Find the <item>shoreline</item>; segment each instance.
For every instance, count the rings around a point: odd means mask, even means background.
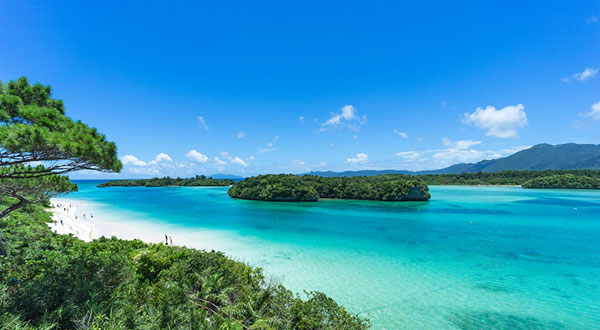
[[[51,230],[56,233],[66,235],[70,234],[86,242],[103,237],[108,238],[114,237],[126,240],[139,240],[151,244],[165,244],[165,235],[169,238],[169,245],[189,247],[194,249],[225,251],[229,246],[220,243],[225,237],[215,231],[204,229],[191,229],[175,225],[168,224],[146,219],[142,220],[134,213],[115,214],[104,209],[102,205],[92,202],[66,198],[51,198],[52,207],[47,210],[52,213],[53,222],[48,223]],[[239,256],[227,254],[231,258],[239,260]],[[83,214],[87,214],[84,221]],[[59,203],[62,207],[56,207]]]
[[[56,233],[66,235],[70,234],[86,242],[89,242],[100,237],[98,230],[94,224],[89,220],[93,219],[93,214],[83,214],[83,217],[77,215],[77,204],[70,200],[60,199],[51,199],[51,203],[52,207],[48,211],[52,213],[51,219],[52,217],[53,222],[48,223],[51,230]]]

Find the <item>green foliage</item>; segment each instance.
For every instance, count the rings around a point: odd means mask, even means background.
[[[266,280],[261,270],[227,258],[223,253],[201,251],[187,248],[144,243],[138,240],[129,241],[112,238],[103,238],[87,243],[73,237],[51,233],[46,223],[50,221],[49,215],[38,205],[30,205],[13,213],[0,224],[0,323],[15,329],[238,329],[364,329],[369,327],[366,321],[350,314],[322,293],[310,293],[307,300],[302,299],[280,285],[275,285]]]
[[[592,177],[581,175],[578,176],[573,174],[564,174],[562,175],[557,175],[540,177],[526,181],[522,186],[524,188],[533,188],[556,189],[600,189],[600,176],[596,177]]]
[[[74,170],[83,169],[107,171],[119,171],[123,164],[117,159],[116,144],[106,141],[104,135],[80,122],[76,122],[66,116],[63,101],[51,98],[51,87],[39,84],[30,85],[26,78],[22,77],[15,81],[10,81],[5,85],[0,85],[0,141],[2,151],[2,166],[21,164],[34,161],[40,162],[47,161],[55,162],[36,172],[38,175],[63,173]],[[20,172],[15,170],[11,177],[19,177]],[[29,177],[32,173],[28,173],[24,177]]]
[[[467,173],[457,174],[442,174],[420,175],[417,176],[429,185],[522,185],[527,181],[538,178],[545,177],[569,174],[575,176],[584,176],[594,178],[600,178],[600,170],[555,170],[533,171],[513,171],[511,170],[492,173],[488,172]]]
[[[264,175],[248,178],[233,185],[228,191],[229,195],[236,198],[273,201],[316,201],[321,198],[355,199],[389,201],[427,201],[430,197],[427,187],[421,180],[405,176],[389,175],[384,175],[364,177],[324,177],[308,175],[301,176],[280,174],[282,175]]]
[[[260,175],[255,177],[249,178],[234,184],[228,191],[229,195],[236,198],[247,199],[273,201],[316,201],[320,198],[318,192],[308,183],[303,180],[302,177],[295,175]]]
[[[136,186],[153,187],[180,186],[227,186],[232,185],[234,181],[227,179],[214,179],[211,177],[207,177],[203,175],[199,175],[187,179],[166,177],[160,178],[130,180],[114,180],[99,184],[97,187],[113,187],[117,186],[124,187],[132,187]]]
[[[39,84],[31,85],[25,77],[5,84],[0,81],[0,198],[13,200],[12,204],[0,213],[0,218],[28,204],[46,202],[51,196],[76,190],[77,186],[70,182],[68,178],[59,175],[72,171],[81,170],[119,171],[123,165],[117,158],[116,144],[107,141],[103,135],[79,121],[75,122],[65,115],[64,102],[51,98],[51,87]]]

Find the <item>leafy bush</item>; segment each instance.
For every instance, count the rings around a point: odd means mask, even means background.
[[[0,322],[6,327],[17,329],[367,329],[369,325],[367,321],[350,314],[322,293],[307,293],[308,300],[302,299],[280,285],[273,284],[266,280],[261,270],[230,259],[220,252],[209,252],[186,248],[108,238],[103,238],[87,243],[70,236],[53,234],[47,225],[50,216],[38,205],[30,205],[0,221]]]

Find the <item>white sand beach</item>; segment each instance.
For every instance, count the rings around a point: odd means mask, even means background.
[[[171,225],[166,225],[159,223],[151,223],[137,219],[135,215],[127,215],[123,213],[116,214],[108,213],[100,206],[93,202],[64,198],[52,198],[51,203],[52,207],[49,211],[53,213],[52,218],[54,222],[48,223],[51,230],[60,234],[71,234],[80,239],[87,242],[102,237],[115,237],[128,240],[139,239],[147,243],[165,243],[165,235],[169,235],[169,244],[196,248],[201,249],[226,248],[221,244],[214,244],[222,240],[216,239],[219,234],[209,230],[192,230]]]
[[[52,207],[51,212],[53,213],[52,218],[54,221],[48,224],[52,231],[61,234],[71,234],[80,239],[87,242],[100,237],[99,233],[93,222],[93,214],[78,215],[77,210],[77,205],[71,201],[65,200],[51,200]]]

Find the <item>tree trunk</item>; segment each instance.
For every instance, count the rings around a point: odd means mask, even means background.
[[[21,196],[14,194],[13,195],[14,197],[20,200],[19,201],[19,202],[0,212],[0,219],[4,217],[10,213],[28,204],[28,201],[24,198]]]

